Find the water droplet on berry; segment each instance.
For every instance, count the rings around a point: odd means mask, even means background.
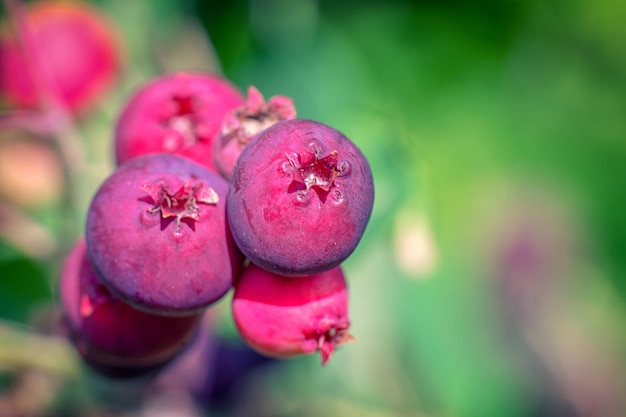
[[[315,155],[316,158],[321,158],[323,154],[324,150],[324,146],[320,140],[313,138],[308,140],[306,144],[306,149]]]
[[[173,238],[176,243],[180,243],[184,242],[184,235],[181,229],[179,228],[178,228],[174,230],[173,234]]]
[[[339,177],[343,177],[349,175],[351,171],[351,164],[346,160],[341,160],[337,162],[337,167],[338,175]]]
[[[301,190],[297,192],[296,191],[294,198],[295,204],[298,206],[303,207],[307,206],[310,202],[310,199],[306,191],[307,190]]]
[[[335,204],[340,204],[344,202],[345,201],[345,197],[344,193],[341,190],[335,189],[330,192],[330,196],[332,200]]]
[[[292,160],[289,159],[282,162],[280,168],[281,172],[286,175],[291,176],[294,171],[296,168]]]
[[[142,210],[140,216],[140,223],[148,227],[160,224],[160,216],[157,215],[149,210]]]

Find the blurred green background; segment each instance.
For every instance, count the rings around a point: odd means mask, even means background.
[[[512,417],[626,416],[626,99],[626,2],[566,0],[316,1],[311,0],[161,1],[93,0],[119,29],[126,60],[117,85],[92,113],[76,121],[89,163],[83,176],[70,182],[71,189],[40,205],[23,208],[4,195],[0,203],[0,417],[18,408],[25,415],[130,416],[175,415]],[[86,371],[69,344],[55,335],[56,284],[63,255],[81,231],[86,206],[98,185],[113,169],[111,137],[116,115],[131,91],[156,75],[177,70],[219,71],[243,90],[254,84],[267,97],[277,94],[293,97],[299,117],[318,120],[341,130],[360,147],[371,163],[377,195],[372,218],[359,247],[344,265],[350,288],[352,329],[357,341],[340,349],[325,368],[319,366],[319,357],[304,357],[258,368],[237,382],[235,400],[226,406],[171,400],[172,414],[158,414],[154,399],[136,382],[110,382]],[[225,300],[216,307],[216,334],[233,345],[238,343]],[[71,198],[79,212],[68,216],[66,198]]]

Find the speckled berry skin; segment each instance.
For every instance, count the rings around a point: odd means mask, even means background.
[[[110,293],[99,281],[89,261],[84,240],[79,240],[66,258],[59,283],[60,289],[60,299],[68,335],[85,361],[98,370],[107,374],[135,376],[161,366],[176,356],[195,335],[203,313],[181,317],[169,317],[150,314],[136,309],[114,297]]]
[[[361,238],[371,215],[374,193],[372,174],[367,160],[355,144],[337,130],[316,121],[295,119],[277,123],[256,136],[243,150],[233,170],[227,204],[228,219],[235,241],[244,254],[254,263],[263,268],[283,275],[296,276],[315,274],[336,267],[353,252]]]
[[[142,155],[163,152],[168,152],[189,158],[215,171],[213,152],[213,142],[221,128],[224,116],[232,110],[244,104],[244,98],[240,91],[227,80],[212,74],[181,72],[162,76],[151,81],[140,88],[129,98],[118,119],[115,132],[115,156],[118,164]]]
[[[241,267],[242,257],[232,240],[225,217],[225,206],[228,183],[217,174],[185,158],[169,154],[154,154],[131,160],[119,167],[103,183],[95,195],[89,207],[86,224],[86,240],[90,259],[102,281],[114,294],[137,308],[161,314],[185,314],[194,313],[220,299],[230,288]]]
[[[339,266],[322,273],[295,279],[275,274],[250,264],[243,272],[236,284],[232,304],[232,311],[234,320],[241,337],[254,349],[267,356],[279,358],[287,358],[302,354],[320,352],[323,365],[327,362],[337,346],[354,340],[348,332],[349,324],[348,309],[348,292],[343,272]]]

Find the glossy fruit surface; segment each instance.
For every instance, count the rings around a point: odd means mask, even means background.
[[[244,103],[243,97],[237,88],[228,81],[215,75],[200,73],[176,73],[164,75],[151,81],[139,89],[132,95],[119,116],[115,133],[115,153],[118,164],[142,155],[165,152],[181,155],[191,159],[211,169],[215,169],[213,154],[213,141],[220,130],[225,114]]]
[[[273,357],[286,358],[301,354],[308,354],[319,351],[324,365],[328,361],[336,346],[354,340],[348,332],[349,325],[348,310],[348,291],[341,266],[322,273],[305,277],[291,278],[271,273],[251,263],[244,271],[236,285],[232,303],[233,318],[242,337],[253,348],[266,355]]]
[[[225,218],[225,199],[228,183],[217,174],[185,158],[169,154],[154,154],[131,160],[121,166],[106,179],[95,195],[88,210],[86,229],[86,239],[90,258],[103,283],[117,296],[139,308],[162,314],[188,314],[203,308],[218,300],[231,288],[233,280],[240,270],[242,257],[233,242]]]
[[[308,275],[321,272],[337,266],[351,254],[359,242],[371,215],[374,193],[372,174],[367,160],[355,144],[337,130],[315,121],[296,119],[277,123],[254,138],[245,148],[239,157],[230,182],[227,209],[229,223],[237,245],[252,262],[270,271],[285,275]]]

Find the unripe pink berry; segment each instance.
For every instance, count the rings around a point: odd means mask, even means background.
[[[142,155],[164,152],[185,156],[215,171],[212,142],[220,131],[225,114],[243,104],[244,100],[238,89],[225,79],[215,75],[200,73],[177,73],[165,75],[151,81],[139,89],[132,95],[121,113],[117,123],[115,134],[115,153],[118,164]]]
[[[344,276],[340,266],[319,274],[296,278],[286,277],[269,272],[251,263],[244,271],[236,283],[232,306],[234,320],[241,336],[249,345],[259,352],[272,357],[284,358],[320,351],[323,365],[327,362],[337,346],[354,339],[348,332],[349,325],[348,310],[348,293]]]

